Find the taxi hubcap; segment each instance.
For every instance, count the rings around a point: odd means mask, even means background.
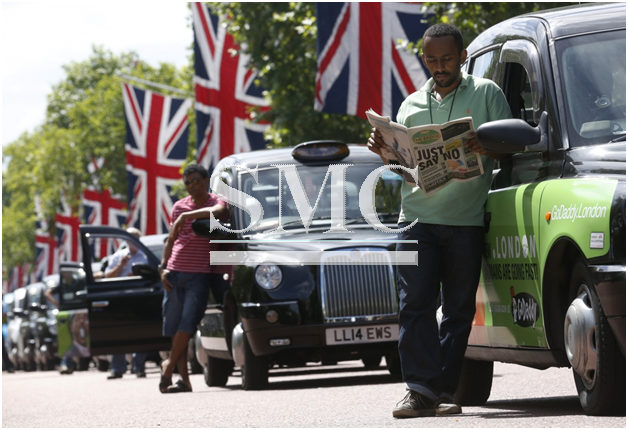
[[[595,382],[597,363],[597,348],[595,336],[595,314],[591,304],[590,292],[586,286],[582,286],[579,291],[578,295],[571,303],[566,313],[564,335],[567,356],[574,370],[581,378],[583,383],[588,389],[592,388]]]

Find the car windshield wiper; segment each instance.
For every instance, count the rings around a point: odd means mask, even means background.
[[[626,133],[623,133],[622,135],[618,137],[611,140],[609,141],[612,143],[616,142],[625,141],[626,139]]]
[[[303,225],[303,223],[301,219],[300,218],[295,220],[287,222],[283,222],[282,225],[283,227],[299,225]],[[311,220],[314,221],[320,221],[325,220],[329,222],[331,222],[330,218],[326,216],[324,217],[315,217]]]

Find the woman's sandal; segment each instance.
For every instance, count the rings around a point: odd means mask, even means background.
[[[159,386],[159,391],[162,393],[169,393],[168,389],[172,384],[172,379],[171,377],[167,378],[164,374],[165,369],[164,368],[164,364],[168,363],[163,361],[160,367],[161,374]]]
[[[162,375],[160,379],[159,387],[159,391],[162,393],[167,393],[169,392],[168,388],[172,385],[172,382],[171,378],[166,378],[166,377]]]
[[[170,393],[191,392],[192,392],[192,388],[187,385],[182,381],[184,380],[179,379],[175,384],[168,387],[167,392]]]

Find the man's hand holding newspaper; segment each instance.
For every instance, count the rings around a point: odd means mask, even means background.
[[[381,132],[385,145],[381,150],[382,157],[388,161],[418,171],[418,180],[416,184],[410,173],[398,170],[409,184],[417,185],[427,194],[431,194],[439,190],[452,180],[461,181],[471,180],[483,174],[482,160],[479,154],[466,148],[465,141],[473,136],[474,130],[472,118],[466,117],[439,125],[435,124],[408,128],[376,113],[370,109],[366,113],[370,124]]]

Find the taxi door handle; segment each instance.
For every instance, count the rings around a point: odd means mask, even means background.
[[[92,303],[92,307],[95,308],[101,308],[108,307],[109,305],[109,301],[107,300],[104,300],[100,301],[95,301]]]

